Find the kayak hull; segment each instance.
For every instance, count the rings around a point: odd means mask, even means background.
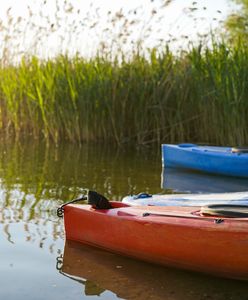
[[[248,219],[242,218],[226,218],[220,223],[216,222],[216,218],[199,216],[197,212],[199,208],[179,207],[130,207],[112,202],[117,207],[112,209],[102,210],[97,210],[88,205],[67,205],[64,209],[64,216],[66,239],[72,240],[98,247],[117,253],[162,265],[203,272],[231,278],[244,279],[248,279],[248,261],[247,257],[248,245]]]
[[[239,153],[233,152],[231,147],[200,146],[192,144],[181,144],[177,145],[163,144],[162,147],[162,163],[163,167],[169,167],[191,169],[211,173],[223,175],[242,177],[248,177],[248,153]]]
[[[123,198],[122,201],[123,203],[134,206],[146,205],[165,206],[198,206],[214,204],[225,204],[244,205],[248,205],[248,192],[236,192],[232,193],[205,193],[199,194],[201,193],[189,194],[169,194],[163,195],[158,194],[150,195],[143,193],[136,195],[130,195]]]

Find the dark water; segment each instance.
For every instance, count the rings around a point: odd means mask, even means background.
[[[180,193],[180,192],[203,193],[214,193],[235,192],[248,191],[248,179],[242,178],[223,176],[202,173],[197,171],[169,168],[162,170],[161,181],[161,186],[165,189],[171,189],[175,192]]]
[[[195,179],[186,185],[186,176],[173,175],[169,177],[169,172],[162,175],[160,149],[128,149],[123,150],[99,146],[81,147],[65,144],[57,147],[27,141],[20,143],[1,142],[0,147],[0,286],[0,299],[17,299],[21,300],[38,299],[173,299],[248,299],[248,283],[216,278],[189,272],[165,268],[126,258],[96,249],[68,242],[65,243],[63,227],[63,221],[56,216],[56,208],[63,202],[79,196],[84,188],[94,189],[110,198],[119,199],[128,194],[143,192],[155,193],[179,191],[204,191],[214,191],[213,182],[217,183],[217,177],[212,181],[208,178],[209,189],[205,186],[206,178],[201,178],[198,185]],[[221,178],[221,183],[215,191],[231,190],[244,190],[247,185],[247,180]],[[225,188],[225,181],[229,182]]]

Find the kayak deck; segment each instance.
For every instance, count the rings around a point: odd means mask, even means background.
[[[199,206],[213,204],[213,203],[218,204],[231,204],[244,205],[248,205],[248,192],[236,192],[232,193],[222,193],[186,194],[157,194],[150,195],[145,193],[141,193],[137,195],[126,196],[122,200],[122,202],[131,205],[144,205],[167,206]]]

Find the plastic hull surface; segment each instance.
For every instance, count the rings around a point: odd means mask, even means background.
[[[237,192],[233,193],[215,193],[193,194],[182,194],[154,195],[150,195],[147,197],[131,196],[127,196],[123,198],[122,202],[130,205],[134,205],[138,206],[143,205],[168,206],[199,206],[213,204],[227,204],[244,205],[248,205],[248,192]]]
[[[233,153],[230,147],[220,147],[202,146],[187,144],[178,145],[174,145],[162,144],[162,163],[163,167],[170,167],[192,169],[210,173],[220,174],[229,176],[248,177],[248,153]]]
[[[64,210],[64,217],[66,236],[67,240],[73,240],[106,249],[124,255],[159,264],[208,273],[231,278],[248,279],[248,260],[247,256],[248,248],[248,219],[242,218],[224,218],[221,223],[216,222],[216,218],[212,217],[204,217],[197,215],[198,208],[180,207],[118,207],[107,210],[97,210],[93,209],[88,205],[67,205]]]

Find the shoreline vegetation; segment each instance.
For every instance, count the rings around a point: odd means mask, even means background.
[[[80,10],[72,6],[69,0],[55,0],[54,11],[49,10],[47,0],[33,11],[28,5],[27,17],[14,17],[8,8],[6,25],[0,20],[1,35],[0,84],[0,135],[14,138],[27,137],[52,141],[57,144],[64,140],[76,143],[102,143],[148,145],[155,144],[189,142],[236,146],[244,146],[248,137],[247,129],[248,121],[248,50],[246,42],[236,42],[232,44],[218,39],[218,33],[211,33],[197,43],[190,42],[189,37],[184,37],[187,41],[186,50],[173,51],[170,42],[162,39],[158,46],[148,49],[145,44],[152,34],[152,27],[160,23],[164,12],[173,1],[150,2],[151,8],[150,18],[146,28],[142,25],[142,36],[136,41],[131,40],[132,35],[137,29],[140,23],[138,15],[142,15],[142,8],[130,10],[127,15],[121,10],[115,13],[107,12],[106,19],[106,28],[99,32],[107,34],[98,39],[99,49],[97,54],[89,58],[76,53],[72,54],[63,50],[65,45],[69,45],[73,36],[78,40],[81,33],[97,32],[96,25],[99,20],[99,8],[80,23],[76,24],[75,14],[82,19]],[[50,58],[41,58],[36,54],[46,43],[47,39],[60,32],[63,20],[67,20],[65,26],[67,39],[60,35],[62,53]],[[30,41],[32,46],[30,51],[26,53],[22,49],[24,42]],[[195,1],[188,9],[189,15],[199,10]],[[15,53],[23,53],[23,58],[16,64]],[[129,44],[131,49],[129,53],[125,52]],[[154,6],[161,2],[161,6]]]
[[[64,139],[73,142],[112,142],[120,145],[126,143],[135,143],[141,145],[155,143],[175,143],[184,141],[209,143],[223,145],[242,145],[247,141],[248,113],[248,50],[245,45],[240,44],[235,47],[229,48],[223,43],[214,43],[211,48],[193,47],[179,56],[172,53],[168,47],[161,53],[157,53],[155,49],[151,51],[149,58],[138,54],[127,60],[123,55],[121,61],[116,60],[112,61],[100,55],[89,60],[76,56],[70,58],[64,54],[49,60],[42,60],[35,57],[24,59],[17,66],[9,65],[0,66],[0,99],[1,103],[0,120],[0,130],[2,134],[18,136],[31,136],[35,138],[43,137],[56,143]]]

